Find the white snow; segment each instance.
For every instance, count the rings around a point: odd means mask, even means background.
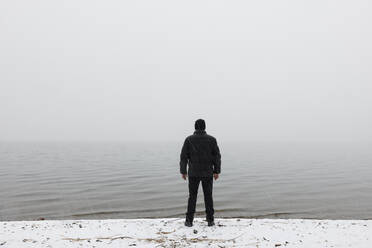
[[[118,219],[96,220],[55,220],[33,221],[18,221],[0,222],[0,248],[11,247],[17,248],[28,247],[61,247],[65,248],[76,247],[200,247],[286,247],[290,248],[331,247],[340,248],[347,247],[372,248],[372,220],[315,220],[293,219],[215,219],[215,227],[208,227],[206,222],[200,218],[195,218],[193,227],[184,227],[184,219],[176,218],[169,219]]]

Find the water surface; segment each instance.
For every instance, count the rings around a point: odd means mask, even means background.
[[[34,220],[42,217],[48,219],[91,219],[126,218],[183,217],[186,210],[187,198],[187,182],[182,180],[179,173],[179,155],[182,143],[47,143],[0,143],[0,220]],[[370,145],[357,143],[219,143],[223,159],[220,179],[214,182],[215,217],[295,218],[364,219],[372,219],[372,156],[370,152]],[[197,206],[197,215],[204,215],[204,205],[202,191],[200,187]]]

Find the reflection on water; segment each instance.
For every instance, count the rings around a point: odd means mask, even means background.
[[[49,219],[151,218],[156,217],[183,217],[186,211],[187,195],[187,182],[183,181],[179,174],[178,160],[182,142],[174,143],[0,143],[0,220],[30,220],[42,217]],[[372,166],[372,154],[368,151],[369,145],[352,143],[346,144],[329,143],[325,144],[304,143],[220,143],[222,158],[222,173],[220,179],[214,182],[215,217],[295,218],[368,219],[372,218]],[[204,207],[202,191],[200,188],[196,213],[203,215]]]

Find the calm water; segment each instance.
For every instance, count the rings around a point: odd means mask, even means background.
[[[178,143],[9,143],[0,143],[0,220],[31,220],[43,217],[47,219],[91,219],[116,218],[183,217],[186,210],[187,194],[187,182],[183,181],[179,174],[178,160],[182,142]],[[220,179],[214,182],[215,217],[296,218],[367,219],[372,219],[372,155],[370,145],[351,143],[345,144],[287,143],[228,143],[220,145],[222,156],[222,173]],[[204,214],[204,205],[201,187],[198,196],[197,214]]]

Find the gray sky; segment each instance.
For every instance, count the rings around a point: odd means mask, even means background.
[[[222,141],[278,141],[372,141],[372,5],[370,0],[256,1],[152,1],[78,1],[2,0],[0,4],[0,140],[147,140],[151,141],[180,140],[192,132],[195,118],[205,118],[208,131]]]

